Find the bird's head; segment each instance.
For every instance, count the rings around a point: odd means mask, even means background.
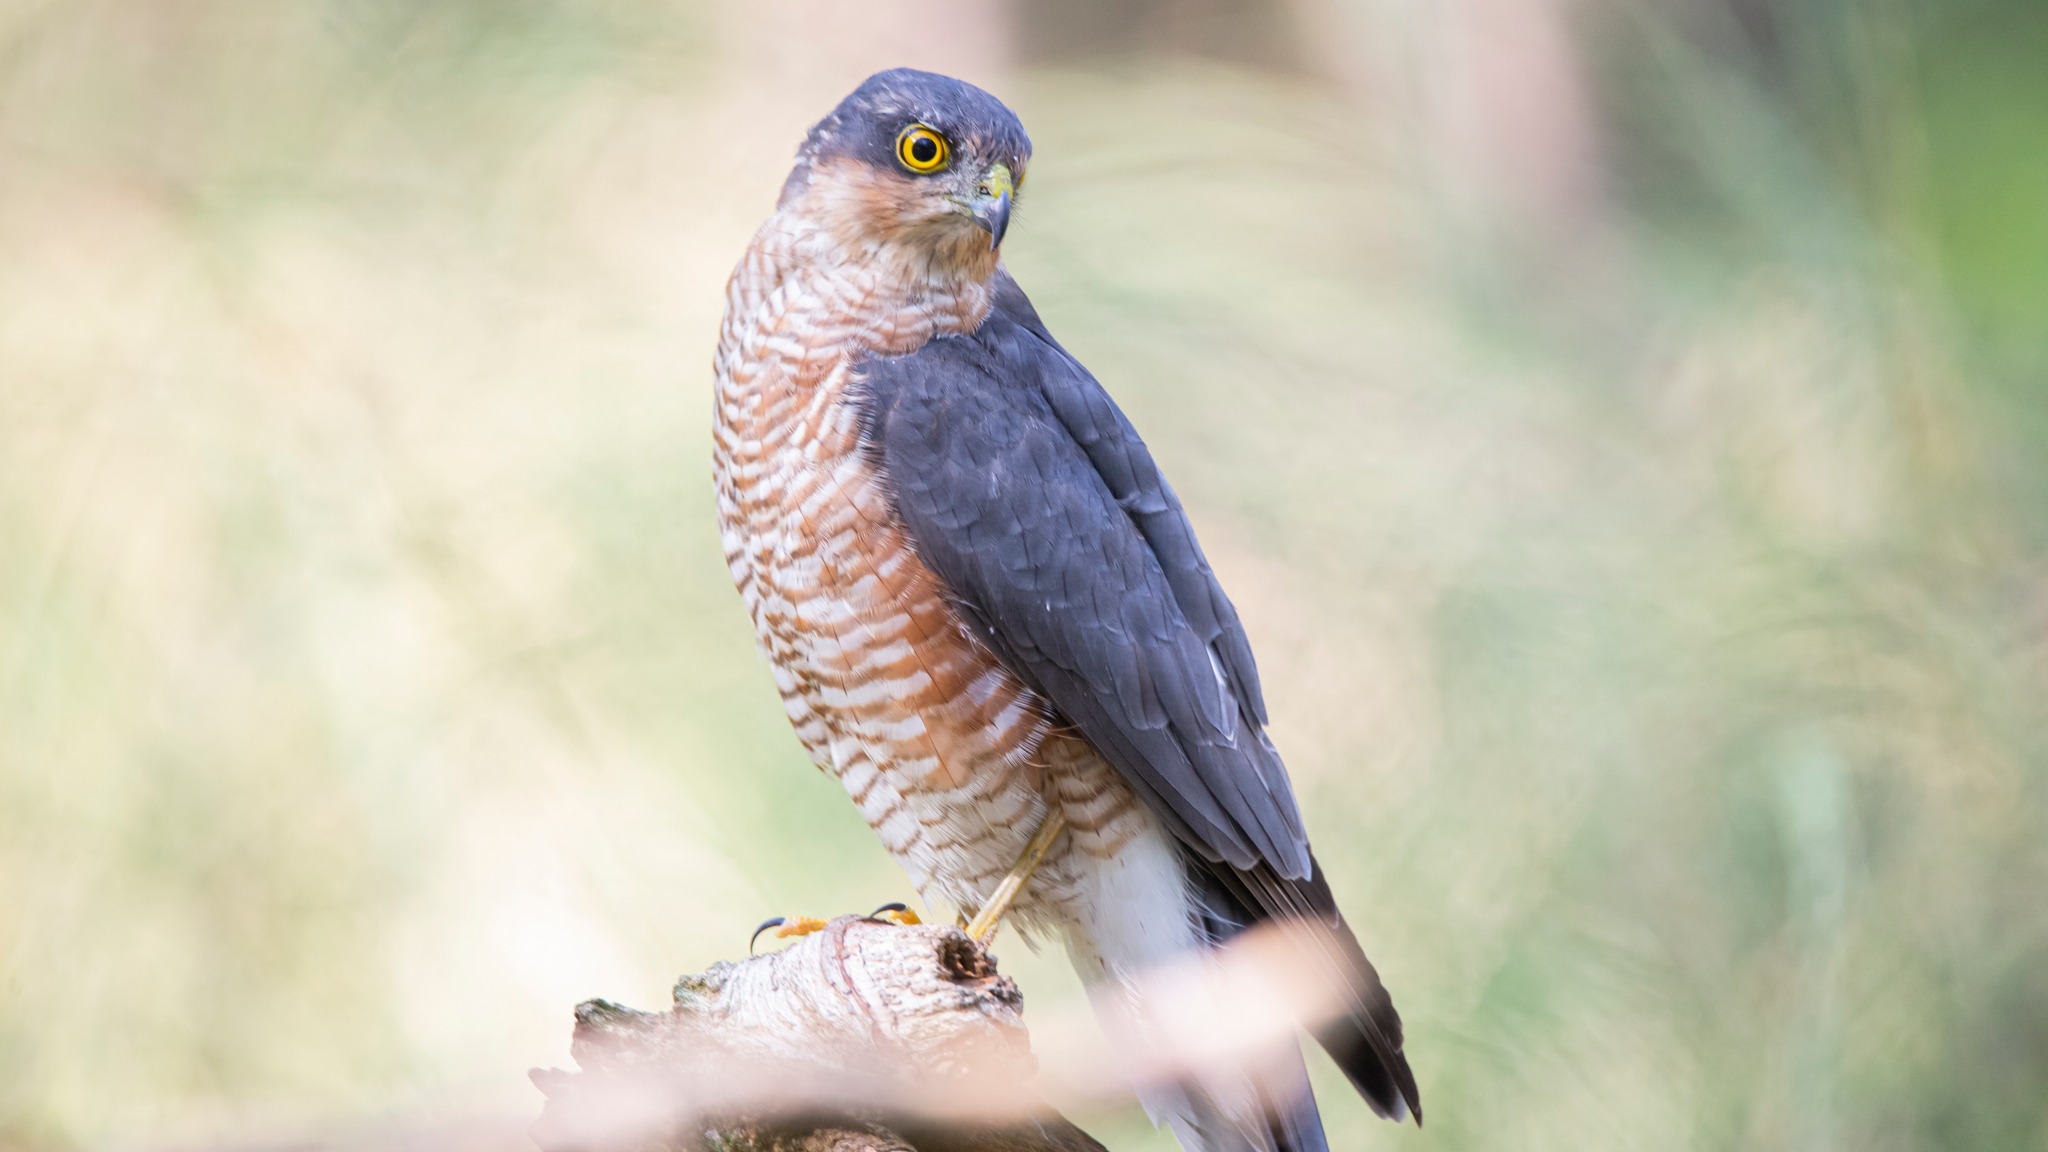
[[[944,75],[896,68],[869,77],[810,131],[782,193],[781,206],[826,227],[848,246],[877,248],[922,262],[933,271],[992,275],[997,251],[1007,231],[1031,151],[1029,139],[1015,114],[985,90]]]

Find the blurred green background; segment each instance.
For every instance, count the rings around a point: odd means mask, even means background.
[[[521,1147],[530,1065],[564,1062],[571,1004],[593,994],[658,1006],[672,976],[736,954],[765,914],[863,910],[908,890],[834,783],[812,771],[787,727],[718,554],[709,485],[709,362],[725,274],[768,209],[802,130],[871,69],[913,63],[982,82],[1020,110],[1038,153],[1008,260],[1054,329],[1122,401],[1176,481],[1248,623],[1318,850],[1404,1012],[1431,1122],[1421,1133],[1376,1123],[1316,1057],[1336,1146],[1431,1149],[2048,1149],[2048,7],[2037,0],[763,0],[0,0],[0,1148]],[[1036,1015],[1079,997],[1062,958],[1002,949]],[[1131,1110],[1087,1119],[1119,1151],[1170,1147]]]

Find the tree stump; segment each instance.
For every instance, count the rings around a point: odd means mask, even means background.
[[[1102,1145],[1039,1101],[1027,1085],[1036,1070],[1017,990],[985,950],[957,928],[897,925],[848,915],[783,950],[680,978],[668,1012],[643,1012],[596,999],[577,1006],[571,1053],[580,1071],[535,1070],[531,1077],[548,1099],[531,1135],[543,1152],[1102,1152]]]

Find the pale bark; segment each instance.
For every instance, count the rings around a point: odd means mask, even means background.
[[[982,949],[958,929],[900,925],[844,916],[782,951],[714,967],[676,982],[674,1007],[655,1014],[594,1000],[578,1006],[572,1052],[580,1072],[536,1071],[533,1077],[549,1099],[532,1136],[543,1152],[857,1152],[1099,1152],[1100,1145],[1050,1109],[1019,1107],[1033,1099],[1025,1083],[1036,1070],[1017,990]]]

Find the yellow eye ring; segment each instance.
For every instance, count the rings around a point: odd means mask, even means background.
[[[945,167],[949,158],[950,149],[944,136],[935,130],[922,124],[911,124],[902,130],[897,139],[896,148],[898,159],[909,170],[922,174],[935,172]]]

